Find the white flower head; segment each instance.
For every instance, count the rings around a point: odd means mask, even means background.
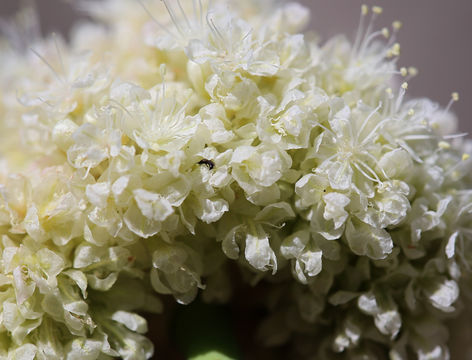
[[[267,305],[267,317],[260,332],[263,344],[295,344],[293,358],[346,359],[371,359],[383,354],[393,359],[448,359],[447,334],[444,319],[458,314],[470,287],[472,260],[472,143],[459,134],[450,107],[460,97],[455,92],[445,109],[427,99],[407,98],[408,81],[418,73],[415,68],[396,68],[400,47],[395,39],[401,23],[377,31],[374,27],[382,8],[362,6],[360,27],[352,42],[345,37],[335,37],[321,46],[313,35],[299,33],[308,20],[308,10],[301,5],[263,0],[162,0],[81,0],[79,7],[92,16],[92,23],[78,25],[69,42],[53,36],[44,40],[33,36],[30,53],[18,41],[13,50],[0,40],[0,359],[109,359],[142,360],[153,357],[153,344],[144,336],[148,324],[137,312],[162,311],[162,304],[154,294],[172,295],[176,302],[187,305],[200,296],[205,301],[231,301],[243,282],[262,288],[244,300],[246,307]],[[37,24],[33,21],[23,26],[27,35]]]

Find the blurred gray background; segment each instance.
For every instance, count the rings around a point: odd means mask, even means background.
[[[400,66],[416,66],[420,74],[409,82],[409,96],[426,96],[443,105],[447,104],[453,91],[460,92],[460,101],[452,106],[460,121],[460,130],[472,133],[472,121],[467,107],[472,101],[472,0],[397,0],[393,1],[379,0],[298,0],[312,9],[311,28],[316,30],[324,39],[339,33],[345,33],[353,37],[358,25],[361,4],[378,5],[384,7],[384,12],[376,22],[378,29],[389,25],[395,20],[402,20],[403,26],[398,37],[401,47]],[[73,0],[35,0],[40,14],[43,33],[55,31],[65,33],[80,16],[72,7]],[[15,12],[23,1],[19,0],[0,0],[0,16],[6,18]]]

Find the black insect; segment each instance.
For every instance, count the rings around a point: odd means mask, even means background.
[[[208,166],[209,170],[212,170],[213,169],[215,165],[213,161],[211,161],[213,160],[203,159],[198,162],[199,165],[204,165]]]

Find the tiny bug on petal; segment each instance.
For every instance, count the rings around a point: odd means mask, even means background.
[[[215,165],[213,161],[212,160],[204,159],[203,159],[198,162],[199,165],[207,165],[210,171],[211,170],[213,169]]]

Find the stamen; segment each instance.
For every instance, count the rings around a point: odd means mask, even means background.
[[[374,6],[373,5],[372,10],[373,13],[378,15],[382,13],[383,12],[383,8],[379,6]]]
[[[328,162],[332,160],[332,159],[337,157],[340,155],[337,153],[335,154],[334,154],[323,160],[323,162]]]
[[[444,112],[448,112],[450,109],[453,103],[458,101],[459,99],[459,94],[457,92],[453,92],[451,95],[451,98],[447,106],[446,107]]]
[[[428,140],[436,138],[434,137],[436,136],[428,135],[406,135],[408,136],[404,136],[403,139],[409,141],[424,140]]]
[[[384,27],[381,31],[382,35],[386,38],[388,38],[390,34],[389,31],[389,29]]]
[[[403,24],[401,23],[403,22],[396,20],[398,21],[394,21],[392,24],[392,28],[393,26],[394,31],[396,31],[400,30]]]
[[[84,176],[83,175],[82,180],[85,180],[88,176],[90,172],[92,166],[90,164],[87,168],[87,169]]]
[[[388,175],[386,174],[384,170],[379,164],[378,159],[376,159],[373,155],[368,152],[366,152],[365,155],[369,157],[373,162],[380,170],[381,171],[383,176],[387,179],[390,179]]]
[[[415,152],[409,145],[402,140],[397,140],[397,141],[401,148],[402,148],[409,153],[409,154],[415,161],[419,163],[423,163],[424,162]]]
[[[374,127],[371,131],[364,139],[361,143],[361,146],[365,145],[373,136],[378,135],[378,130],[388,122],[391,122],[391,118],[385,118]]]
[[[400,45],[399,43],[395,43],[390,49],[388,49],[386,54],[387,58],[390,58],[395,57],[400,55]]]
[[[59,59],[62,71],[64,78],[66,75],[65,68],[62,55],[60,49],[58,45],[56,33],[54,33],[52,34],[55,45],[56,50],[58,54]]]
[[[227,44],[226,43],[225,39],[216,26],[213,20],[213,19],[210,18],[210,13],[207,13],[206,20],[209,27],[211,31],[215,37],[215,40],[220,41],[219,47],[220,46],[221,48],[225,48]]]
[[[335,143],[336,141],[336,137],[335,135],[330,129],[323,125],[319,123],[318,123],[314,126],[318,126],[321,127],[324,131],[325,129],[325,132],[331,136]]]
[[[386,89],[385,92],[387,96],[386,103],[386,105],[383,112],[385,114],[392,114],[393,107],[392,104],[392,100],[394,97],[392,87],[391,89],[390,87]]]
[[[454,134],[446,135],[442,138],[447,139],[452,139],[464,137],[470,134],[466,132],[462,133],[460,133]]]
[[[388,43],[386,44],[386,48],[389,48],[393,46],[396,40],[396,36],[398,32],[401,27],[401,22],[397,21],[392,24],[392,30],[393,28],[392,34],[389,39]]]
[[[458,169],[462,167],[463,161],[459,161],[454,165],[449,168],[445,173],[445,175],[446,177],[452,175],[452,176],[454,179],[452,180],[458,180],[460,175],[461,175]]]
[[[408,84],[407,82],[403,82],[399,90],[399,93],[395,103],[395,109],[393,110],[397,111],[399,110],[401,105],[407,89],[408,89]]]
[[[403,72],[405,79],[405,81],[408,81],[414,77],[418,74],[418,70],[414,67],[409,66],[408,69],[404,68],[401,68],[405,70]]]
[[[153,21],[160,29],[164,31],[170,36],[174,38],[176,38],[176,35],[171,32],[155,18],[143,3],[141,0],[137,0],[137,1],[143,9]]]
[[[48,101],[44,99],[40,96],[39,96],[36,98],[44,104],[51,108],[54,108],[54,105]]]
[[[373,6],[375,7],[372,7],[372,13],[373,13],[370,19],[369,23],[365,32],[363,41],[361,42],[359,52],[358,50],[358,55],[363,53],[368,44],[368,40],[369,42],[371,38],[370,36],[372,32],[372,28],[376,18],[382,11],[382,8],[377,6]],[[353,48],[357,50],[357,46]]]
[[[356,35],[353,47],[354,52],[356,52],[360,44],[361,38],[364,31],[364,26],[365,18],[367,15],[369,11],[369,9],[367,5],[363,4],[361,7],[361,14],[359,24]]]
[[[188,27],[188,30],[191,31],[192,27],[190,23],[182,6],[180,0],[177,0],[177,3],[181,13]]]
[[[113,99],[109,99],[108,102],[111,103],[110,108],[115,109],[121,110],[122,111],[129,116],[132,120],[137,122],[137,120],[122,104],[117,101]]]
[[[182,37],[185,37],[185,33],[184,32],[181,28],[176,16],[172,8],[168,3],[168,0],[161,0],[164,4],[174,25],[179,33]]]
[[[165,79],[167,67],[164,63],[160,65],[160,73],[162,81],[161,85],[162,91],[158,91],[156,94],[156,100],[154,109],[153,114],[155,119],[156,115],[157,109],[161,110],[160,111],[159,118],[163,117],[164,106],[163,105],[165,100],[166,88],[166,83]],[[152,125],[153,131],[154,129],[154,123],[153,121]],[[161,98],[160,103],[159,102],[159,97]]]
[[[357,133],[356,140],[356,144],[358,140],[360,135],[364,129],[367,124],[375,113],[377,113],[380,108],[381,108],[382,104],[382,102],[379,102],[379,105],[366,117]]]
[[[440,141],[438,144],[438,147],[441,149],[449,149],[451,146],[448,142],[444,141]]]
[[[418,69],[414,67],[409,66],[411,67],[408,68],[408,72],[411,78],[412,77],[417,76],[418,73]]]
[[[47,66],[51,71],[59,82],[64,83],[65,83],[64,79],[61,78],[58,73],[47,60],[36,51],[32,48],[29,49]]]
[[[367,178],[372,181],[377,183],[380,184],[382,183],[375,172],[364,162],[362,160],[356,159],[355,163],[354,161],[354,166]],[[365,169],[370,172],[373,176],[373,177],[368,175],[363,169],[361,169],[360,165],[364,166]]]
[[[377,31],[369,35],[367,39],[363,42],[363,46],[361,52],[363,52],[373,40],[377,37],[381,35],[385,37],[386,39],[389,36],[388,29],[385,28],[380,31]]]

